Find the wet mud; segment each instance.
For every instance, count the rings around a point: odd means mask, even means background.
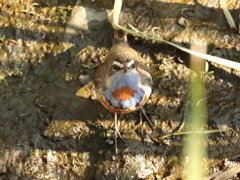
[[[125,141],[118,141],[119,154],[115,155],[114,142],[112,136],[114,129],[113,114],[106,109],[97,101],[91,98],[91,90],[82,88],[92,81],[95,70],[104,58],[111,45],[111,34],[113,30],[110,23],[113,1],[70,1],[57,0],[53,1],[30,0],[22,1],[3,0],[0,4],[0,114],[0,179],[12,180],[49,179],[87,179],[107,179],[163,179],[169,176],[179,178],[183,168],[182,159],[182,143],[185,136],[174,136],[163,140],[162,136],[170,133],[179,126],[182,121],[186,122],[189,102],[188,97],[189,76],[192,72],[189,68],[189,55],[168,45],[128,36],[130,46],[138,52],[140,59],[146,63],[150,69],[153,79],[153,92],[145,107],[157,128],[154,132],[147,122],[139,123],[139,112],[118,116],[120,124],[119,129]],[[192,44],[207,45],[208,54],[240,62],[240,40],[237,30],[229,28],[218,2],[205,0],[193,1],[188,0],[171,2],[163,0],[159,1],[126,0],[123,5],[120,23],[124,26],[132,25],[142,32],[188,47]],[[239,164],[240,148],[240,110],[239,71],[213,63],[209,63],[209,70],[215,73],[208,74],[205,81],[208,117],[206,126],[210,129],[229,129],[225,132],[210,134],[206,143],[208,148],[208,154],[206,171],[209,175],[218,171],[224,171]],[[240,23],[239,15],[240,1],[234,0],[229,3],[228,7],[236,23]],[[80,94],[76,95],[80,88]]]

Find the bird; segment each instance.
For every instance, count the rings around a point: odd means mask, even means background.
[[[104,63],[102,64],[96,69],[93,82],[94,86],[94,93],[96,97],[102,104],[106,108],[114,113],[115,125],[115,149],[117,154],[117,134],[123,141],[123,139],[119,132],[118,127],[117,114],[125,114],[133,112],[139,110],[141,110],[145,117],[147,117],[145,112],[143,108],[142,108],[149,98],[151,94],[152,88],[152,78],[150,72],[148,68],[144,63],[140,62],[137,52],[129,46],[126,33],[122,30],[115,30],[113,34],[112,46],[106,55]],[[153,125],[149,118],[147,119],[153,129]]]

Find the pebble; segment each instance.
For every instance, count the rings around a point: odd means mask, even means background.
[[[89,75],[80,75],[79,77],[79,81],[82,86],[83,84],[83,86],[88,84],[90,82],[90,78]]]

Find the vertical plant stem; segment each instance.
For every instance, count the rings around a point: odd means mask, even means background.
[[[190,94],[190,106],[188,114],[188,120],[187,131],[194,131],[205,130],[206,118],[206,105],[205,88],[203,80],[201,73],[204,67],[200,65],[206,61],[198,57],[191,55],[191,68],[198,76],[191,76],[190,87],[189,86]],[[185,171],[184,179],[191,180],[202,180],[204,176],[204,159],[206,156],[206,147],[205,149],[206,141],[206,137],[203,132],[202,134],[198,133],[192,133],[185,136],[184,149],[185,167]]]
[[[232,17],[230,12],[229,11],[227,7],[227,1],[225,0],[220,0],[220,4],[222,9],[223,9],[224,14],[228,23],[231,28],[236,28],[236,25]]]
[[[114,24],[118,24],[121,10],[123,0],[115,0],[114,4],[113,15],[113,20]]]

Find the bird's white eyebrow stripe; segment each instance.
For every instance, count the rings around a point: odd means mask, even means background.
[[[124,64],[121,63],[117,61],[113,61],[113,65],[115,65],[121,68],[123,68]],[[134,60],[130,60],[127,64],[126,62],[126,67],[130,67],[133,63],[134,65]]]
[[[115,61],[114,60],[113,65],[115,65],[121,68],[123,67],[123,64],[119,63],[121,62]]]
[[[127,63],[127,67],[130,67],[133,63],[134,65],[134,60],[131,60],[131,61]]]

